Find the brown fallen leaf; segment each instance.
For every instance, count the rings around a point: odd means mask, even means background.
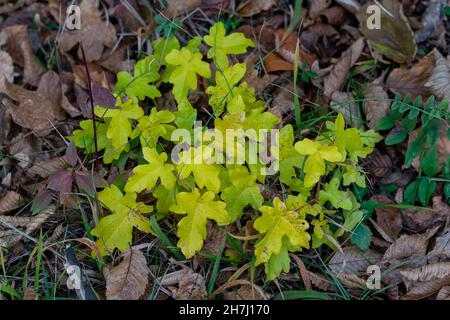
[[[377,223],[389,237],[393,240],[397,239],[399,234],[402,229],[402,220],[401,213],[400,209],[392,207],[379,207],[375,209]],[[395,204],[389,198],[381,194],[372,197],[371,199],[376,201],[381,204]]]
[[[417,48],[412,30],[407,19],[404,14],[402,4],[397,0],[381,0],[375,4],[380,8],[380,28],[373,28],[369,27],[369,23],[373,20],[372,14],[366,9],[371,5],[375,2],[370,1],[360,8],[357,15],[360,25],[360,30],[366,37],[370,45],[381,54],[399,63],[403,63],[412,61],[416,53]]]
[[[263,295],[260,292],[264,290],[262,288],[258,286],[259,290],[255,289],[255,287],[254,286],[246,285],[242,285],[236,292],[236,300],[243,300],[247,301],[256,300],[265,300],[268,295],[269,294]]]
[[[0,214],[2,214],[6,212],[11,211],[18,208],[19,206],[20,195],[17,192],[13,191],[7,191],[5,195],[1,198],[0,199]]]
[[[431,92],[430,88],[425,87],[425,83],[428,81],[432,74],[435,66],[435,58],[433,53],[429,53],[410,68],[409,69],[399,68],[394,69],[389,75],[386,81],[386,87],[395,93],[403,95],[410,94],[413,98],[420,95],[423,96],[429,96]]]
[[[436,196],[432,198],[433,202],[433,210],[423,210],[409,209],[403,210],[403,214],[405,226],[409,229],[417,232],[421,232],[424,230],[436,225],[439,226],[445,223],[450,217],[450,206],[444,203],[441,196]]]
[[[15,25],[3,29],[3,31],[7,36],[7,45],[6,50],[11,56],[15,63],[24,68],[23,74],[24,82],[34,86],[38,85],[41,75],[46,71],[44,67],[37,63],[33,55],[30,37],[29,37],[27,25]]]
[[[437,28],[443,21],[443,7],[445,6],[445,2],[440,0],[431,0],[427,5],[427,7],[422,16],[421,23],[421,29],[416,32],[415,37],[417,43],[421,43],[425,41]]]
[[[348,13],[343,7],[339,6],[332,6],[321,12],[320,16],[325,18],[326,22],[330,25],[337,26],[342,26],[349,16]]]
[[[391,158],[387,155],[382,153],[376,148],[366,159],[364,159],[362,163],[369,173],[377,177],[383,177],[387,175],[391,171],[393,166]]]
[[[386,251],[383,256],[383,261],[391,263],[391,264],[399,261],[408,260],[408,267],[416,267],[425,264],[427,260],[426,254],[427,252],[428,240],[426,236],[422,234],[408,235],[404,234],[393,243]]]
[[[83,0],[79,5],[82,18],[82,26],[80,30],[64,30],[59,39],[59,47],[62,52],[67,52],[69,51],[81,42],[84,48],[87,62],[91,62],[99,60],[102,56],[105,47],[113,47],[117,40],[116,31],[113,25],[107,21],[103,21],[101,17],[102,13],[98,8],[95,0]],[[81,59],[81,53],[77,54]]]
[[[434,246],[430,253],[429,254],[429,259],[428,259],[430,263],[434,263],[444,261],[450,259],[450,228],[448,228],[444,230],[440,236],[436,237],[436,241]]]
[[[293,84],[278,88],[274,93],[274,97],[269,111],[281,119],[285,119],[289,115],[293,115],[295,107],[294,100],[293,88]],[[300,105],[300,111],[304,110],[303,109],[303,105]]]
[[[66,162],[64,157],[55,157],[55,158],[39,162],[35,164],[28,170],[27,174],[30,176],[38,175],[43,178],[47,178],[59,170],[63,169],[66,165],[67,162]]]
[[[200,6],[202,2],[202,0],[173,0],[169,2],[168,6],[165,11],[165,16],[169,17],[167,18],[172,18],[176,16],[184,14],[195,9],[195,8]]]
[[[36,293],[32,287],[28,287],[24,290],[23,299],[23,300],[27,301],[28,300],[38,300],[39,298],[38,294]]]
[[[14,122],[23,127],[31,130],[36,134],[40,136],[44,136],[51,132],[57,124],[57,122],[65,119],[65,114],[60,105],[55,103],[52,97],[54,93],[52,90],[44,85],[40,85],[46,80],[45,78],[40,83],[37,91],[29,91],[20,86],[5,82],[4,93],[19,104],[16,106],[8,100],[3,101],[7,111],[11,115]]]
[[[406,298],[411,299],[420,299],[425,298],[437,292],[442,288],[450,284],[450,262],[443,263],[437,263],[428,265],[410,270],[400,271],[407,290]]]
[[[278,0],[247,0],[243,2],[237,7],[237,11],[240,16],[246,17],[250,17],[252,16],[268,10],[272,7],[277,4]]]
[[[330,71],[329,75],[325,77],[324,82],[324,93],[326,97],[331,97],[332,93],[335,92],[340,91],[344,85],[351,67],[356,63],[360,56],[364,47],[364,42],[363,38],[360,38],[354,42],[347,50],[343,52],[341,56],[337,62]]]
[[[264,63],[264,67],[267,73],[270,73],[284,71],[292,71],[293,69],[293,64],[290,63],[283,59],[279,54],[275,53],[271,53],[265,57],[263,61]]]
[[[381,255],[376,252],[371,250],[363,251],[354,246],[344,247],[342,252],[337,251],[333,257],[328,264],[329,268],[337,275],[342,274],[352,274],[357,275],[366,274],[367,268],[370,265],[376,264],[380,259]]]
[[[24,229],[23,233],[19,233],[15,230],[6,228],[0,223],[0,247],[12,247],[26,235],[30,235],[35,231],[42,226],[42,224],[55,214],[56,207],[53,204],[46,209],[41,212],[35,216],[10,216],[0,215],[0,221],[5,222],[17,228],[21,227],[25,228]]]
[[[432,52],[435,60],[435,65],[431,75],[427,82],[425,83],[425,87],[430,88],[431,92],[435,95],[440,99],[445,100],[450,100],[450,72],[447,61],[435,47]]]
[[[205,281],[202,275],[198,273],[196,273],[191,269],[183,269],[166,275],[160,280],[162,286],[168,286],[172,293],[173,298],[177,300],[200,300],[205,299],[207,294]]]
[[[106,296],[107,300],[138,300],[145,292],[149,279],[150,269],[148,268],[146,259],[144,255],[140,250],[132,249],[126,252],[122,261],[116,266],[107,265],[104,270],[104,274],[106,283]]]
[[[376,124],[381,118],[385,116],[389,113],[390,109],[391,102],[388,95],[385,91],[381,85],[372,83],[367,88],[364,92],[364,97],[363,110],[365,114],[369,129],[375,129]]]

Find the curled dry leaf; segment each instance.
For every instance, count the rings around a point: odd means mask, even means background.
[[[143,253],[135,249],[131,249],[126,252],[122,261],[116,266],[109,265],[105,267],[104,272],[107,290],[106,291],[106,298],[109,300],[137,300],[144,294],[148,283],[148,277],[150,273],[150,269],[148,268],[146,259]]]
[[[325,96],[330,97],[333,92],[340,91],[344,85],[351,67],[356,63],[360,56],[364,47],[364,42],[363,38],[360,38],[354,42],[347,50],[343,52],[337,63],[332,68],[329,75],[324,79],[324,92]]]
[[[45,72],[45,68],[36,62],[32,52],[31,41],[28,33],[28,29],[26,25],[14,25],[3,29],[3,31],[7,36],[7,45],[6,50],[11,56],[15,63],[24,68],[23,74],[24,82],[33,86],[37,86],[39,82],[41,75]]]
[[[381,0],[376,5],[381,4],[380,13],[380,28],[369,28],[370,24],[373,19],[369,10],[367,10],[368,6],[373,5],[372,1],[367,2],[358,12],[357,16],[360,23],[360,30],[367,38],[370,45],[381,54],[399,63],[403,63],[412,61],[416,53],[417,47],[414,39],[414,35],[408,21],[403,12],[403,8],[401,2],[397,0]]]
[[[435,48],[432,52],[435,60],[435,65],[431,75],[427,82],[425,84],[426,87],[430,88],[431,92],[439,98],[443,100],[450,100],[450,71],[446,60],[439,51]]]
[[[259,290],[255,289],[255,287],[254,286],[246,285],[242,285],[236,292],[236,300],[262,300],[267,299],[266,296],[262,295],[260,292],[264,291],[261,287],[257,286]]]
[[[262,11],[266,11],[273,7],[273,6],[277,4],[277,0],[246,0],[239,5],[237,9],[238,14],[244,17],[250,17],[257,14],[261,13]]]
[[[407,293],[406,298],[411,299],[420,299],[425,298],[437,292],[442,288],[450,284],[450,261],[445,263],[435,263],[411,270],[406,270],[400,272],[407,289]]]
[[[6,212],[11,211],[18,208],[19,206],[20,195],[17,192],[13,191],[7,191],[5,195],[1,198],[0,199],[0,214],[2,214]]]
[[[183,269],[173,273],[165,275],[161,281],[161,285],[163,286],[167,285],[170,290],[171,290],[173,298],[177,300],[198,300],[205,299],[207,293],[205,280],[201,274],[195,272],[191,269]]]
[[[264,58],[264,67],[267,73],[270,73],[284,71],[292,71],[293,69],[293,64],[290,63],[283,59],[279,54],[275,53],[270,54]]]
[[[440,236],[436,237],[436,241],[434,247],[430,253],[429,254],[429,262],[432,263],[440,262],[441,261],[450,259],[450,228],[446,228]]]
[[[400,209],[393,207],[379,207],[375,209],[377,223],[392,240],[396,240],[402,228],[402,220],[401,213]],[[395,204],[389,198],[383,195],[379,194],[374,196],[371,198],[381,204]]]
[[[450,208],[447,204],[443,202],[441,196],[434,196],[433,199],[433,210],[425,210],[407,209],[403,211],[404,222],[407,228],[416,232],[420,232],[432,226],[437,225],[441,225],[445,223],[450,217]]]
[[[396,93],[403,95],[410,94],[413,98],[416,96],[427,96],[431,94],[430,88],[425,87],[425,84],[432,75],[435,64],[435,58],[433,53],[429,53],[410,68],[409,69],[399,68],[394,69],[389,75],[386,81],[386,87]]]
[[[109,22],[101,19],[102,14],[97,7],[96,0],[84,0],[79,4],[82,18],[83,17],[81,30],[64,30],[59,40],[59,47],[64,53],[69,51],[81,42],[84,48],[87,62],[97,61],[101,58],[105,47],[113,47],[117,40],[116,31],[113,25]]]
[[[293,89],[293,84],[289,84],[291,85],[287,86],[291,88],[281,87],[274,92],[274,98],[270,110],[272,113],[281,119],[285,119],[286,115],[292,115],[294,111],[295,107],[294,102],[294,96],[292,91]],[[300,105],[300,112],[303,108],[303,105]]]
[[[367,88],[364,93],[364,97],[363,110],[365,114],[369,129],[375,129],[376,124],[378,121],[389,113],[390,109],[391,102],[388,95],[385,91],[381,85],[371,83]]]

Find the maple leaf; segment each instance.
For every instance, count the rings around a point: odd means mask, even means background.
[[[143,111],[136,102],[130,99],[123,102],[118,97],[116,105],[119,108],[115,109],[107,109],[97,105],[94,109],[94,113],[98,116],[104,118],[110,118],[109,127],[107,130],[107,137],[112,140],[112,146],[116,148],[123,148],[128,143],[128,139],[131,135],[132,132],[131,119],[137,119],[144,115]]]
[[[223,22],[219,22],[210,28],[210,34],[204,37],[205,42],[211,47],[207,53],[208,58],[213,59],[220,70],[223,70],[227,68],[229,64],[227,54],[239,54],[246,53],[248,47],[255,47],[254,43],[249,39],[245,37],[244,33],[233,33],[227,36]]]
[[[339,190],[340,178],[334,177],[330,182],[325,185],[325,190],[320,190],[319,195],[319,199],[322,204],[328,201],[331,203],[334,208],[341,208],[347,210],[351,210],[353,206],[352,200],[351,199],[350,192],[347,192]]]
[[[285,184],[295,189],[298,189],[300,181],[297,177],[295,168],[302,168],[304,161],[305,157],[297,152],[294,147],[294,133],[292,125],[286,125],[280,130],[279,143],[279,163],[280,181]]]
[[[170,206],[170,211],[179,214],[187,214],[187,216],[182,218],[178,224],[178,229],[177,233],[179,240],[177,244],[187,259],[191,258],[196,252],[201,250],[203,243],[206,238],[207,230],[206,225],[208,219],[213,220],[220,224],[225,223],[230,219],[224,202],[220,201],[214,201],[214,192],[208,191],[201,195],[197,188],[190,192],[181,192],[176,195],[176,205]]]
[[[98,193],[98,197],[102,204],[113,213],[101,219],[98,225],[90,232],[97,237],[97,247],[99,248],[100,254],[105,255],[112,252],[116,248],[122,251],[128,249],[132,241],[132,233],[134,226],[143,232],[150,233],[151,229],[148,219],[141,214],[152,212],[152,207],[144,205],[142,202],[136,202],[136,193],[126,193],[124,196],[117,186],[112,185]]]
[[[234,98],[235,94],[237,88],[235,86],[243,77],[245,73],[246,69],[245,63],[240,63],[227,68],[222,72],[216,72],[216,85],[208,87],[205,92],[211,95],[209,102],[210,105],[213,109],[215,115],[219,115],[223,112],[228,101]]]
[[[134,74],[133,76],[127,72],[122,71],[117,74],[116,93],[120,94],[124,93],[129,97],[136,97],[140,100],[143,100],[147,97],[152,99],[161,96],[161,94],[157,87],[148,83],[159,80],[159,66],[155,56],[150,55],[143,59],[138,61],[134,68]]]
[[[80,129],[74,130],[73,135],[73,141],[77,147],[86,149],[86,153],[94,153],[95,149],[94,132],[93,121],[89,119],[80,121]],[[108,143],[106,135],[107,129],[108,128],[107,124],[101,123],[96,123],[97,127],[97,146],[99,151],[107,147]]]
[[[255,220],[254,228],[265,236],[255,245],[256,266],[265,262],[267,270],[267,265],[272,257],[279,255],[288,243],[290,250],[298,251],[302,248],[309,248],[310,235],[306,231],[309,226],[306,220],[299,217],[298,212],[287,209],[286,205],[278,198],[273,199],[273,207],[263,206],[258,210],[263,214]]]
[[[246,114],[245,120],[244,118],[243,122],[243,126],[244,130],[253,129],[257,131],[263,129],[269,130],[274,128],[275,124],[280,123],[280,119],[271,112],[263,112],[264,108],[255,108]]]
[[[137,127],[140,132],[140,139],[141,145],[146,147],[155,148],[159,138],[160,137],[170,141],[170,136],[175,128],[174,126],[167,124],[175,120],[175,115],[168,110],[164,110],[158,111],[154,106],[151,110],[150,115],[139,118]]]
[[[339,162],[344,160],[344,158],[336,146],[331,146],[317,141],[313,141],[307,138],[306,138],[301,141],[297,142],[294,147],[297,152],[303,155],[308,155],[304,167],[305,176],[304,183],[305,187],[310,187],[317,183],[322,175],[325,174],[325,160],[332,162]]]
[[[207,78],[211,77],[210,67],[208,63],[203,61],[201,53],[193,53],[186,48],[182,48],[181,50],[172,49],[172,51],[167,55],[165,59],[168,64],[177,66],[172,72],[168,81],[173,84],[173,94],[175,98],[179,103],[188,96],[189,89],[197,89],[197,74]]]
[[[171,205],[175,204],[176,197],[177,191],[178,193],[177,188],[167,189],[162,185],[158,185],[155,189],[153,193],[153,196],[158,199],[156,205],[157,211],[160,213],[168,213]]]
[[[256,209],[262,206],[263,200],[259,187],[256,183],[256,176],[249,174],[247,168],[240,166],[233,169],[229,170],[229,176],[232,186],[225,188],[222,193],[221,197],[227,205],[227,209],[230,215],[231,223],[241,216],[245,207],[249,205]]]
[[[154,187],[159,179],[162,185],[168,189],[172,189],[175,184],[176,178],[173,173],[175,166],[171,164],[166,164],[167,156],[164,152],[160,154],[153,148],[143,147],[142,151],[143,151],[144,158],[149,164],[139,165],[133,169],[133,176],[130,177],[125,187],[125,191],[130,192],[139,192],[145,189],[150,190]]]
[[[209,159],[205,159],[209,153],[205,146],[200,146],[195,148],[191,147],[187,153],[182,151],[181,156],[184,160],[177,164],[177,169],[180,179],[186,179],[192,172],[196,183],[200,189],[205,187],[216,195],[220,190],[220,181],[219,177],[220,169],[220,165],[205,163]]]

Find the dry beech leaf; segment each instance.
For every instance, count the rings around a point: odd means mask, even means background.
[[[342,284],[346,287],[350,289],[358,289],[363,290],[367,288],[367,284],[366,280],[363,279],[354,274],[344,274],[346,273],[337,275],[337,277]]]
[[[399,63],[404,63],[412,61],[416,53],[417,47],[414,39],[414,35],[408,21],[403,12],[402,4],[397,0],[381,0],[375,4],[381,5],[380,12],[380,28],[373,28],[369,29],[368,24],[371,20],[371,16],[367,10],[368,6],[374,5],[374,2],[370,1],[361,7],[357,15],[360,22],[360,29],[367,38],[370,45],[380,53],[385,56]]]
[[[450,284],[450,261],[445,263],[439,263],[431,264],[410,270],[402,271],[400,272],[407,289],[406,299],[420,299],[425,298],[437,292],[442,288]]]
[[[375,209],[377,223],[389,237],[393,240],[397,239],[398,236],[402,228],[402,220],[401,213],[400,209],[392,207],[382,207]],[[379,194],[374,196],[371,198],[379,203],[384,204],[395,204],[390,199],[383,195]]]
[[[7,51],[11,56],[14,62],[24,68],[23,74],[24,82],[34,86],[38,85],[41,75],[45,72],[45,68],[36,62],[32,52],[31,42],[26,25],[15,25],[3,29],[3,32],[8,36],[7,45]]]
[[[410,94],[413,98],[416,96],[427,96],[431,94],[430,88],[425,87],[425,84],[432,75],[435,64],[435,58],[432,52],[421,59],[409,69],[399,68],[394,69],[389,75],[386,81],[386,87],[396,93],[403,95]]]
[[[5,195],[1,198],[0,199],[0,214],[2,214],[6,212],[11,211],[18,208],[19,206],[20,195],[17,192],[13,191],[7,191]]]
[[[435,65],[431,75],[427,82],[425,84],[426,87],[430,88],[431,92],[439,98],[443,100],[450,100],[450,71],[446,60],[439,51],[435,48],[432,53],[434,56],[435,61]]]
[[[181,15],[193,10],[201,5],[202,1],[203,0],[170,0],[168,6],[165,11],[165,15],[170,18],[172,18],[176,16]]]
[[[255,289],[255,287],[254,286],[246,285],[242,285],[236,292],[236,300],[246,300],[244,301],[251,300],[262,300],[266,299],[266,296],[261,295],[262,288],[258,286],[259,290]]]
[[[312,271],[307,271],[312,284],[317,288],[323,291],[329,291],[331,288],[331,282],[324,277],[319,274],[311,272]]]
[[[281,119],[285,119],[286,115],[292,115],[295,109],[294,102],[294,96],[292,91],[293,89],[293,84],[288,84],[288,88],[284,87],[281,87],[276,90],[274,94],[274,98],[271,105],[270,112],[272,113]],[[300,111],[304,110],[303,109],[303,105],[300,105]]]
[[[342,26],[345,21],[348,17],[347,11],[342,7],[340,6],[332,6],[321,12],[320,16],[325,17],[326,21],[329,25],[338,26]]]
[[[331,70],[329,75],[324,79],[324,92],[325,96],[330,97],[333,92],[340,91],[344,85],[351,67],[356,63],[360,56],[364,47],[364,42],[363,38],[360,38],[354,42],[347,50],[343,52],[341,56],[337,62]]]
[[[365,159],[364,159],[362,163],[369,173],[377,177],[383,177],[387,175],[391,171],[393,166],[391,158],[387,155],[381,153],[378,149],[374,149],[374,151]]]
[[[383,261],[392,263],[396,261],[408,260],[408,265],[412,267],[422,265],[426,263],[427,259],[426,255],[427,249],[428,241],[426,236],[422,234],[408,235],[404,234],[393,243],[385,252],[383,257]]]
[[[447,122],[442,122],[438,139],[436,141],[435,145],[438,155],[438,173],[441,172],[442,166],[446,159],[450,153],[450,141],[447,134],[449,129],[449,126]],[[419,131],[419,128],[409,133],[408,145],[416,138]],[[412,165],[416,171],[419,171],[420,165],[420,156],[419,156],[413,160]]]
[[[30,129],[36,134],[40,136],[44,136],[50,133],[56,125],[58,121],[62,121],[65,117],[64,113],[58,104],[55,104],[52,100],[51,93],[39,87],[37,91],[29,91],[20,86],[5,82],[5,92],[10,98],[19,104],[16,106],[8,100],[4,100],[4,104],[7,110],[7,112],[11,114],[13,121],[22,127]]]
[[[82,18],[82,28],[79,30],[64,30],[60,38],[59,47],[64,53],[69,51],[81,42],[84,48],[87,62],[91,62],[99,60],[103,56],[104,47],[113,47],[117,40],[116,31],[113,25],[107,21],[103,21],[101,18],[102,13],[97,7],[95,0],[84,0],[79,4]]]
[[[335,254],[328,264],[329,268],[337,275],[342,274],[356,274],[354,275],[366,274],[367,268],[370,265],[376,264],[380,259],[380,255],[372,250],[363,251],[354,246],[344,247],[342,253],[338,251]]]
[[[248,0],[243,2],[238,6],[237,11],[240,16],[246,17],[250,17],[252,16],[268,10],[272,7],[277,4],[278,0]]]
[[[131,249],[126,252],[122,261],[116,266],[106,266],[104,272],[107,290],[106,291],[106,296],[107,300],[138,300],[145,292],[148,282],[148,277],[150,273],[150,269],[148,268],[146,259],[143,253],[135,249]]]
[[[358,107],[356,103],[354,95],[350,92],[344,92],[336,91],[331,94],[330,108],[342,114],[346,122],[352,127],[362,127],[363,123],[360,115]]]
[[[389,113],[390,109],[391,102],[388,95],[385,91],[381,85],[371,83],[368,87],[366,91],[365,89],[364,96],[365,100],[363,104],[363,108],[366,118],[368,122],[368,127],[371,129],[375,129],[376,124],[381,118],[385,116]]]

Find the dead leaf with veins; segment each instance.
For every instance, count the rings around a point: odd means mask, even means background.
[[[147,261],[144,255],[140,250],[132,249],[124,253],[123,260],[116,266],[107,265],[104,270],[104,274],[106,282],[106,296],[107,300],[138,300],[145,292],[149,279],[150,270],[147,265]]]
[[[113,25],[108,21],[101,20],[102,12],[97,7],[95,0],[84,0],[79,4],[80,8],[82,20],[81,30],[69,30],[65,29],[62,33],[59,40],[59,47],[61,51],[65,53],[69,51],[81,42],[84,48],[87,62],[99,61],[102,56],[105,47],[112,48],[115,44],[117,40],[116,31]],[[79,53],[79,57],[81,58],[81,54]]]

